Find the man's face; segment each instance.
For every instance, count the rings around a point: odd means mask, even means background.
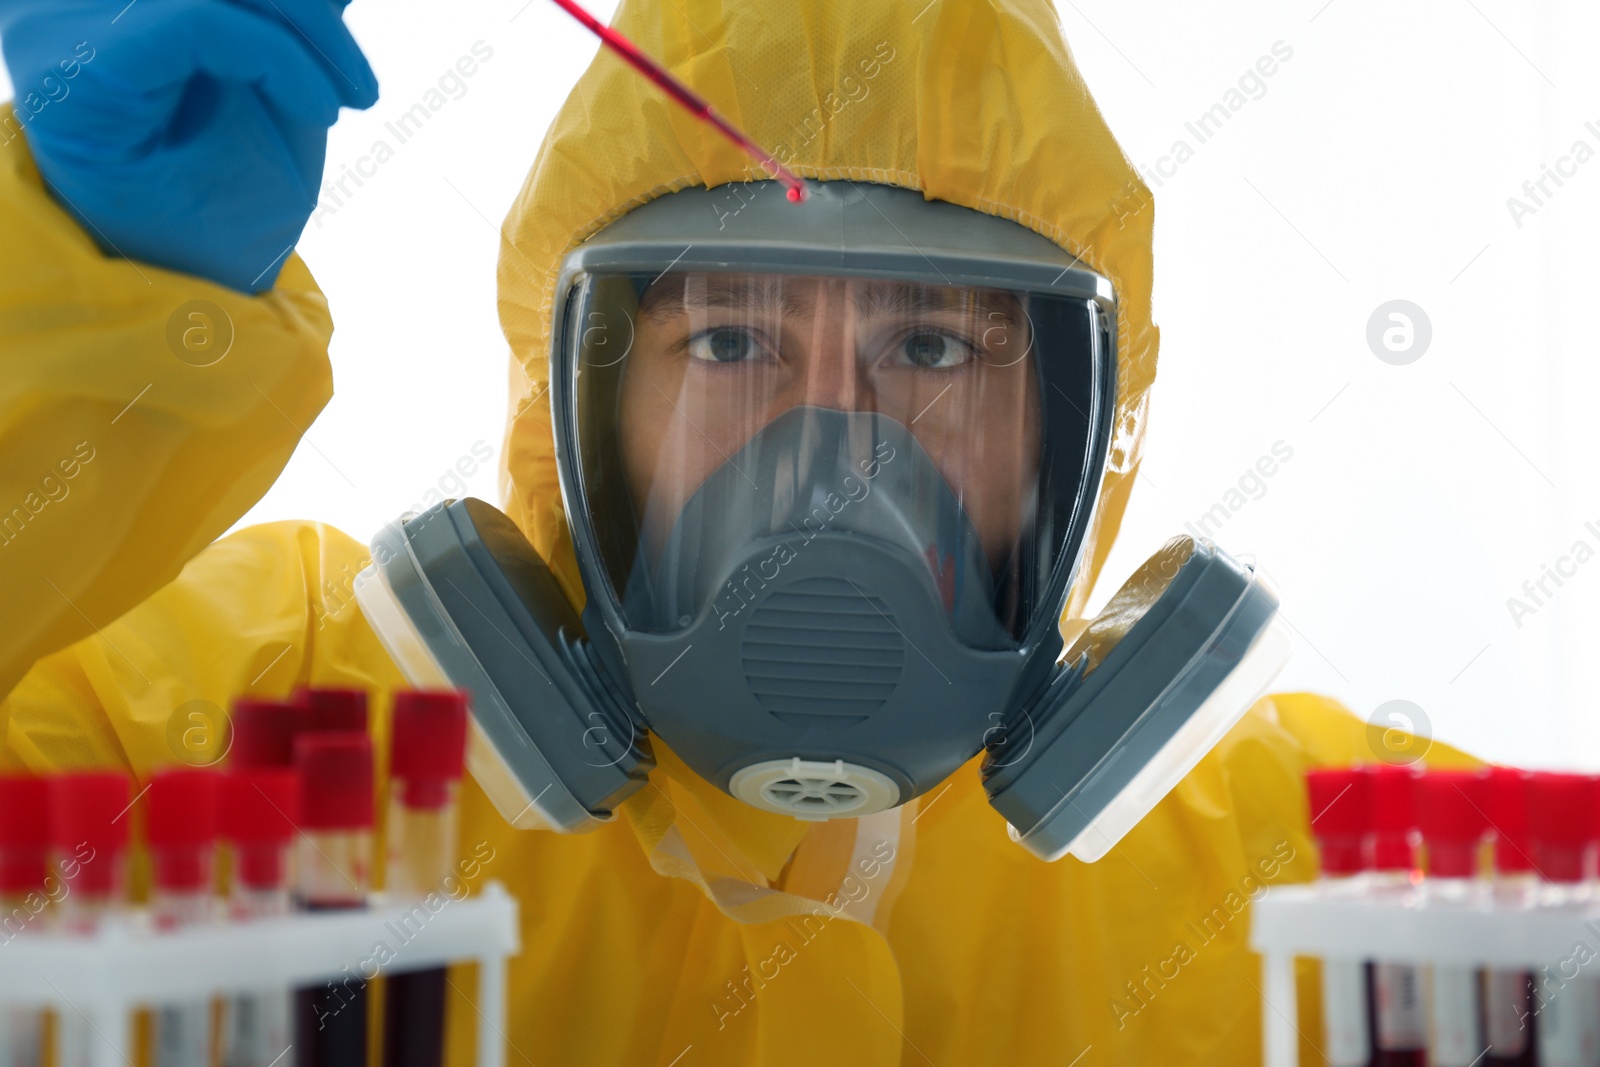
[[[1018,541],[1038,469],[1040,417],[1030,322],[1019,299],[1002,291],[865,280],[764,275],[692,274],[668,276],[655,282],[640,300],[635,339],[622,388],[620,420],[624,463],[637,513],[644,517],[644,543],[653,559],[683,507],[708,476],[778,415],[798,405],[883,414],[908,427],[957,496],[978,533],[992,566],[1000,564]]]

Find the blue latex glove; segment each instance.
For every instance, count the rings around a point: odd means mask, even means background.
[[[378,99],[376,77],[342,21],[343,4],[328,0],[73,0],[0,0],[0,40],[15,88],[15,111],[41,173],[55,195],[107,252],[208,278],[246,293],[269,289],[315,207],[326,155],[326,135],[342,106],[366,109]],[[0,138],[15,136],[9,120]]]

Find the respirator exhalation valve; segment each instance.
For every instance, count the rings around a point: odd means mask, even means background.
[[[890,778],[869,768],[839,760],[830,762],[805,760],[796,757],[786,760],[772,760],[750,765],[735,773],[729,783],[729,792],[735,797],[761,809],[805,820],[824,820],[841,817],[870,815],[894,806],[898,802],[900,790]]]

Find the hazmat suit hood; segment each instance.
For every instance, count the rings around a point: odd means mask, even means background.
[[[803,178],[891,184],[1027,226],[1112,281],[1118,297],[1117,388],[1112,438],[1095,518],[1063,621],[1073,629],[1120,524],[1138,466],[1159,335],[1150,317],[1152,212],[1149,193],[1113,138],[1071,58],[1053,8],[1041,0],[1001,0],[971,5],[942,0],[860,5],[828,0],[778,6],[733,0],[686,0],[664,5],[622,0],[613,23]],[[564,255],[636,206],[681,189],[765,178],[747,157],[607,51],[600,51],[558,113],[504,225],[498,269],[499,315],[512,352],[511,404],[502,487],[506,510],[549,564],[576,607],[584,600],[557,478],[548,390],[551,318],[559,265]],[[749,848],[778,859],[788,852],[771,837],[799,841],[806,826],[749,809],[700,781],[670,757],[662,762],[667,774],[693,792]]]

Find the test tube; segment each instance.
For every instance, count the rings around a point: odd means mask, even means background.
[[[1417,781],[1417,815],[1428,863],[1423,899],[1429,907],[1460,908],[1481,906],[1487,902],[1489,883],[1479,875],[1482,844],[1488,829],[1486,779],[1481,773],[1462,771],[1431,771]],[[1476,968],[1465,965],[1433,965],[1429,972],[1430,1041],[1429,1058],[1430,1067],[1477,1067],[1485,1050]]]
[[[467,724],[467,697],[459,691],[404,691],[396,694],[393,712],[389,816],[387,824],[388,855],[386,888],[389,896],[400,901],[422,900],[430,894],[442,894],[457,855],[457,786],[463,774]],[[385,995],[384,1063],[389,1067],[438,1067],[443,1063],[446,969],[442,967],[396,973],[388,978]]]
[[[1534,773],[1527,782],[1528,822],[1534,865],[1543,880],[1538,898],[1538,907],[1573,909],[1573,915],[1592,898],[1586,884],[1586,858],[1594,817],[1593,782],[1579,774]],[[1547,965],[1538,974],[1533,998],[1540,1067],[1593,1067],[1600,1057],[1600,979],[1581,972],[1571,977]]]
[[[158,930],[174,930],[204,924],[212,918],[214,878],[213,857],[217,831],[218,774],[210,770],[182,768],[157,772],[151,779],[147,791],[146,834],[152,869],[151,917]],[[210,1067],[210,1002],[204,998],[190,1002],[158,1005],[153,1012],[153,1063],[158,1067]]]
[[[1369,778],[1353,769],[1316,769],[1306,772],[1312,832],[1318,843],[1320,867],[1318,889],[1331,895],[1346,896],[1361,893],[1365,883],[1364,840],[1370,818]],[[1367,961],[1359,958],[1325,957],[1322,962],[1323,1055],[1330,1067],[1369,1067],[1372,1057],[1369,974]]]
[[[374,824],[372,746],[366,733],[333,731],[303,733],[295,739],[295,760],[301,788],[299,851],[297,856],[298,904],[308,912],[365,908],[370,885],[372,834]],[[366,1063],[368,999],[366,977],[349,971],[323,985],[295,990],[294,1045],[300,1067],[349,1067]]]
[[[1527,800],[1528,772],[1507,766],[1491,767],[1488,777],[1488,813],[1494,832],[1493,860],[1494,864],[1493,895],[1496,911],[1531,910],[1536,904],[1539,882],[1533,866],[1531,842],[1528,837]],[[1485,969],[1483,976],[1487,1051],[1483,1067],[1534,1067],[1537,1063],[1537,1032],[1532,1013],[1533,974],[1525,969]]]
[[[287,916],[291,911],[291,848],[299,815],[299,780],[292,770],[271,768],[236,771],[224,777],[221,789],[221,833],[231,846],[233,881],[228,911],[234,921],[243,922]],[[290,1020],[290,1001],[288,989],[271,989],[232,998],[225,1007],[221,1060],[223,1067],[295,1067]]]
[[[1373,891],[1380,895],[1411,894],[1422,877],[1417,860],[1418,836],[1415,817],[1415,786],[1418,772],[1412,767],[1381,764],[1364,768],[1370,782],[1371,822],[1369,863]],[[1424,1067],[1427,1041],[1426,1021],[1419,969],[1414,963],[1378,960],[1372,964],[1374,1039],[1374,1067]]]
[[[0,776],[0,909],[0,939],[7,943],[15,937],[38,933],[49,919],[45,913],[49,900],[58,895],[61,883],[48,873],[49,827],[49,787],[43,779],[25,776]],[[0,1010],[0,1062],[7,1067],[34,1067],[43,1062],[43,1012],[34,1008],[9,1008]]]
[[[348,687],[302,687],[296,691],[295,700],[308,708],[308,729],[317,732],[342,731],[366,732],[368,728],[368,699],[365,690]]]
[[[58,911],[61,929],[69,934],[93,934],[107,914],[123,901],[129,821],[127,814],[132,802],[129,777],[119,772],[80,772],[65,774],[51,780],[52,837],[58,876],[65,887]],[[75,1009],[57,1013],[57,1067],[89,1067],[92,1031],[86,1018]]]

